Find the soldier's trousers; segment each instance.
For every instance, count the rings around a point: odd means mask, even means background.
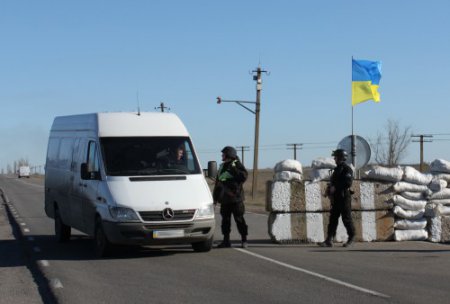
[[[351,197],[346,197],[341,200],[335,200],[331,207],[329,226],[328,224],[327,238],[331,240],[335,237],[338,224],[339,217],[342,216],[342,220],[347,232],[349,239],[353,239],[355,235],[355,230],[352,219],[351,214]]]
[[[245,206],[243,202],[237,203],[229,203],[221,204],[220,213],[222,217],[222,222],[221,227],[223,236],[229,235],[231,231],[231,217],[233,214],[237,227],[237,228],[242,237],[246,237],[248,233],[248,227],[244,218]]]

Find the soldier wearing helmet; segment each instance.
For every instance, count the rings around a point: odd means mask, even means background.
[[[330,218],[327,233],[327,237],[325,241],[318,244],[323,247],[332,247],[338,224],[339,217],[342,216],[342,220],[347,231],[348,239],[344,246],[345,247],[351,246],[353,243],[355,234],[355,230],[351,215],[351,197],[352,191],[350,190],[353,180],[353,171],[350,166],[345,163],[348,155],[346,151],[342,149],[337,149],[332,152],[332,156],[333,156],[337,165],[332,174],[330,180],[330,184],[328,190],[328,196],[330,197],[331,205]]]
[[[219,168],[213,193],[214,203],[220,203],[220,211],[222,218],[222,222],[221,227],[224,238],[222,242],[218,246],[218,248],[226,248],[231,247],[230,239],[231,225],[231,216],[233,215],[239,232],[241,236],[241,244],[242,248],[247,248],[247,238],[248,228],[244,216],[245,211],[243,183],[246,181],[248,175],[247,171],[237,156],[236,150],[232,146],[227,146],[222,149],[222,163]]]

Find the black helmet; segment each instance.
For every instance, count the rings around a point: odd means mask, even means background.
[[[347,161],[348,153],[343,149],[337,149],[332,152],[332,156],[337,157],[337,158],[345,161],[346,159]]]
[[[220,151],[225,154],[226,158],[235,159],[237,158],[237,154],[236,149],[230,146],[226,146]]]

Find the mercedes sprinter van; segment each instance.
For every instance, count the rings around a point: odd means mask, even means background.
[[[96,254],[100,257],[110,253],[114,244],[145,245],[190,244],[195,251],[204,252],[212,248],[215,223],[213,200],[187,129],[179,118],[173,113],[147,112],[143,113],[98,113],[56,117],[51,128],[48,145],[45,173],[45,211],[48,216],[54,219],[56,240],[60,242],[70,240],[72,227],[94,237]]]

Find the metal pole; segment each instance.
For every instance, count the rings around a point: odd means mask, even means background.
[[[356,142],[354,133],[353,118],[353,109],[354,107],[352,105],[352,130],[351,145],[351,149],[352,163],[355,168],[356,152]]]
[[[423,148],[424,138],[423,140],[424,136],[422,135],[420,135],[420,172],[423,172]]]
[[[257,191],[257,179],[258,163],[259,141],[259,123],[260,107],[260,103],[261,91],[262,87],[261,72],[262,72],[261,67],[258,67],[256,73],[257,73],[256,78],[257,83],[256,86],[256,98],[255,121],[255,128],[254,151],[254,157],[253,170],[252,193],[252,199],[255,200]]]

